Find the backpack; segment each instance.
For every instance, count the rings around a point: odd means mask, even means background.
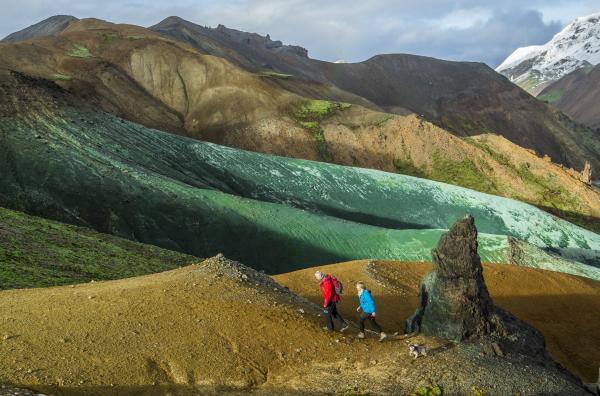
[[[343,284],[336,278],[332,276],[331,275],[331,280],[335,290],[336,295],[340,296],[343,292]]]

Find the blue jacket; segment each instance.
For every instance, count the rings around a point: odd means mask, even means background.
[[[367,314],[369,314],[374,313],[376,309],[374,301],[369,290],[365,289],[364,289],[359,298],[360,302],[360,307],[363,312]]]

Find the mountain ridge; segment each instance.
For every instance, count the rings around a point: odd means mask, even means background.
[[[577,18],[564,28],[545,44],[518,48],[495,69],[534,95],[538,94],[550,83],[559,79],[575,70],[600,63],[600,13],[595,13],[586,16]]]
[[[0,42],[14,42],[26,40],[34,38],[58,34],[68,27],[69,24],[79,19],[69,15],[55,15],[21,30],[10,34],[0,40]]]
[[[303,98],[331,100],[356,104],[373,110],[403,115],[413,112],[459,136],[471,136],[489,132],[502,135],[519,145],[549,156],[556,162],[581,170],[588,160],[594,169],[600,169],[600,145],[597,132],[576,124],[501,78],[488,67],[478,63],[444,61],[411,55],[380,55],[359,63],[329,63],[298,55],[270,37],[247,33],[223,27],[208,28],[171,16],[148,29],[90,19],[73,22],[59,36],[41,38],[30,48],[18,44],[2,47],[5,67],[39,75],[42,68],[55,70],[54,74],[60,83],[95,99],[109,111],[149,126],[215,141],[224,126],[230,127],[269,119],[269,114],[278,118],[268,122],[288,122],[292,111],[286,103]],[[242,105],[238,111],[221,83],[211,101],[201,111],[185,102],[192,97],[186,94],[198,92],[189,82],[200,80],[197,76],[189,77],[190,65],[178,71],[185,81],[179,81],[177,74],[168,79],[160,70],[174,70],[181,56],[174,53],[176,44],[202,57],[211,54],[230,63],[229,73],[239,75],[238,71],[244,71],[262,80],[235,86]],[[43,52],[77,53],[67,47],[69,42],[76,48],[94,49],[78,62],[66,60],[59,53],[50,58]],[[93,65],[97,68],[93,76],[87,76],[85,86],[69,74],[83,70]],[[143,87],[128,87],[132,72],[144,72],[145,76],[133,76]],[[127,62],[125,58],[133,49],[143,57]],[[30,65],[11,64],[10,59],[26,58]],[[277,97],[276,104],[266,105],[269,97]],[[150,44],[157,49],[153,55],[147,55]],[[155,96],[158,101],[148,98],[144,90]],[[136,71],[131,69],[136,65],[146,69]],[[161,86],[153,83],[160,76]],[[131,94],[139,96],[135,101],[130,98]],[[170,52],[169,60],[161,55]]]
[[[290,55],[283,56],[261,50],[254,53],[250,48],[221,42],[218,48],[207,46],[204,40],[207,36],[202,28],[194,29],[195,24],[179,19],[167,29],[150,27],[164,36],[183,41],[206,52],[221,56],[249,70],[260,70],[266,62],[276,73],[284,73],[287,77],[277,82],[282,87],[297,94],[305,95],[307,79],[321,85],[311,93],[318,99],[330,99],[333,87],[367,100],[368,104],[360,103],[375,110],[380,109],[390,113],[403,114],[409,111],[422,115],[428,120],[460,136],[469,136],[489,132],[502,135],[519,145],[549,155],[556,161],[579,169],[583,168],[585,160],[575,158],[583,156],[592,163],[594,169],[600,166],[600,147],[596,134],[583,128],[574,133],[575,127],[543,105],[499,76],[489,66],[474,62],[460,62],[444,61],[433,58],[399,54],[377,55],[365,61],[356,63],[333,63]],[[348,101],[356,103],[351,96]]]
[[[339,88],[336,92],[345,99],[340,102],[310,99],[292,93],[285,84],[295,84],[296,88],[310,85],[323,94],[330,95],[332,85],[298,82],[291,78],[249,72],[222,58],[204,54],[187,44],[132,25],[117,25],[93,18],[72,23],[61,35],[36,39],[27,43],[0,44],[0,66],[52,81],[79,98],[115,115],[149,127],[246,150],[415,175],[529,202],[592,229],[600,229],[594,222],[600,211],[594,191],[579,181],[578,174],[542,160],[542,152],[532,156],[519,146],[491,137],[486,143],[477,138],[461,139],[407,109],[401,115],[379,112],[357,105],[347,105],[354,99]],[[428,114],[439,115],[440,97],[447,97],[441,108],[447,113],[453,115],[454,91],[473,77],[471,72],[460,74],[461,64],[399,54],[396,59],[399,64],[407,63],[408,72],[401,75],[404,85],[391,89],[391,94],[408,90],[421,109],[428,108]],[[362,64],[325,64],[322,72],[347,70],[338,84],[347,84],[374,69]],[[476,120],[485,109],[486,91],[470,93],[471,87],[458,96],[470,102],[456,105],[469,112],[480,105],[470,118]],[[486,67],[471,62],[468,67],[480,71],[484,80],[494,77],[493,82],[509,90],[509,95],[528,95]],[[455,70],[456,78],[433,92],[419,92],[421,87],[449,66]],[[443,121],[450,126],[457,125],[492,136],[484,126],[459,117]],[[411,70],[420,70],[422,78],[416,82],[411,81]],[[520,117],[522,123],[534,118],[521,111]],[[532,99],[536,108],[547,109],[544,104]],[[379,83],[368,80],[361,88]],[[494,108],[494,117],[502,111]]]

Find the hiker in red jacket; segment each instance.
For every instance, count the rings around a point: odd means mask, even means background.
[[[323,295],[324,301],[323,305],[326,323],[325,329],[331,332],[334,331],[334,327],[333,318],[337,319],[341,324],[341,332],[345,331],[349,326],[348,324],[337,311],[336,304],[340,301],[340,297],[336,289],[336,282],[339,286],[337,287],[341,288],[341,284],[334,278],[330,275],[326,275],[320,271],[316,271],[315,276],[320,283],[320,287]]]

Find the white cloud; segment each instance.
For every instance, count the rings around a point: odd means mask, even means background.
[[[440,19],[438,20],[434,20],[433,23],[439,25],[440,28],[445,29],[465,29],[473,27],[473,26],[487,22],[492,16],[492,11],[482,7],[475,7],[473,8],[456,10],[449,13]]]

